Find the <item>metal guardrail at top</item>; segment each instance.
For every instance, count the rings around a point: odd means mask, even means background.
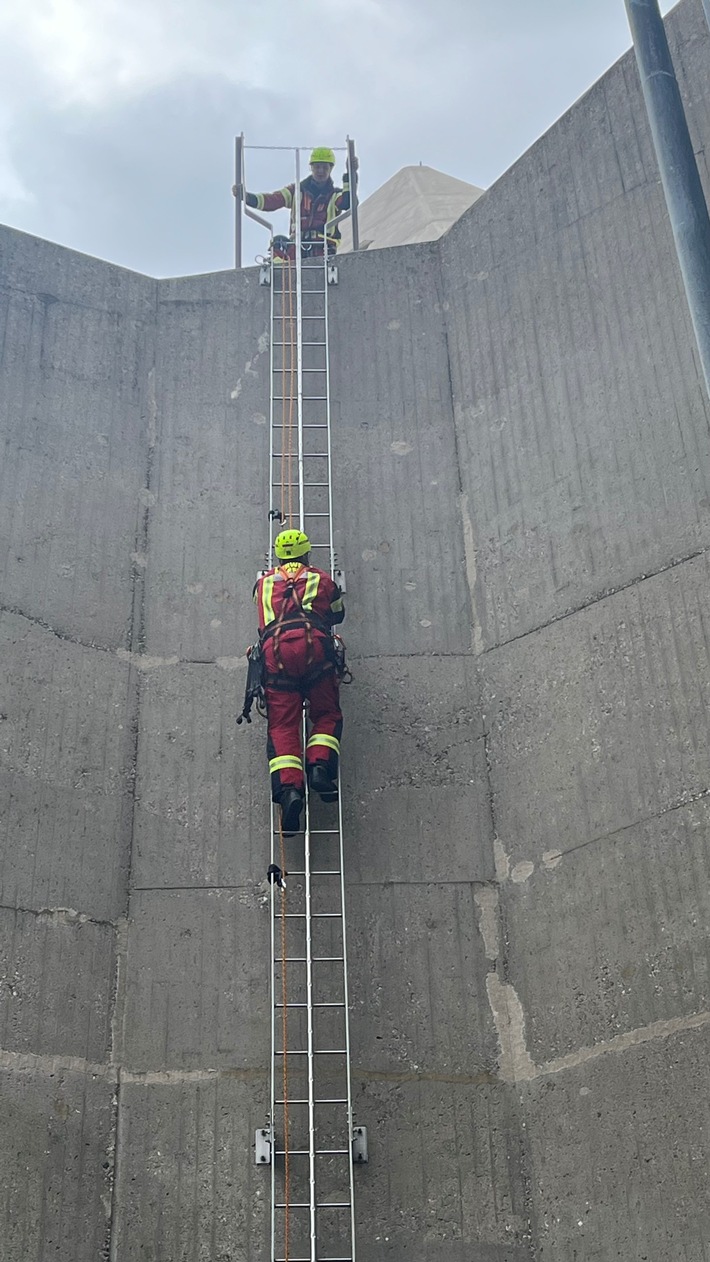
[[[235,186],[237,190],[235,214],[235,269],[242,269],[243,237],[243,216],[249,218],[261,225],[269,232],[270,242],[274,235],[272,223],[246,205],[245,198],[246,189],[245,150],[288,152],[295,154],[297,203],[300,203],[300,154],[311,150],[315,146],[300,146],[246,145],[243,133],[235,138]],[[345,152],[350,185],[350,208],[326,223],[325,231],[347,219],[352,218],[353,251],[359,250],[357,165],[354,141],[348,137],[345,146],[334,146],[334,152]],[[300,238],[300,204],[296,208],[295,222],[297,226],[297,234]]]

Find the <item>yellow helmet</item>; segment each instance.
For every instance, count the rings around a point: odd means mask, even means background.
[[[274,542],[274,550],[279,560],[289,560],[298,558],[308,553],[311,545],[308,536],[300,530],[294,529],[287,529],[279,533]]]
[[[335,163],[335,155],[332,149],[325,147],[317,147],[312,150],[310,158],[310,164],[319,163],[327,163],[334,167]]]

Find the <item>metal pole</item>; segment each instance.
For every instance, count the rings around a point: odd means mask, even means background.
[[[358,199],[357,182],[357,171],[355,165],[355,148],[354,141],[347,137],[347,162],[349,175],[350,193],[350,207],[352,219],[352,233],[353,251],[359,251]]]
[[[703,6],[708,24],[710,27],[710,0],[702,0]]]
[[[664,26],[657,0],[625,0],[649,120],[669,215],[707,390],[710,394],[710,221]],[[710,0],[704,0],[706,10],[710,8]]]
[[[242,265],[242,203],[244,194],[243,183],[243,175],[244,133],[235,138],[235,182],[238,192],[235,202],[235,269],[241,269]]]

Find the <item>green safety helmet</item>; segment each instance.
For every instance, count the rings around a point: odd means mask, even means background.
[[[292,560],[303,556],[309,552],[311,546],[308,536],[302,531],[295,529],[287,529],[279,533],[274,542],[274,550],[279,560]]]
[[[310,158],[310,164],[319,163],[325,163],[335,166],[335,155],[332,149],[325,147],[317,147],[312,150]]]

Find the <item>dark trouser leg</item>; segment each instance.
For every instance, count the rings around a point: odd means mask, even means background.
[[[307,743],[306,758],[308,768],[317,762],[326,764],[330,779],[337,783],[340,742],[342,731],[342,714],[339,702],[339,683],[332,669],[319,678],[308,690],[309,714],[312,730]]]
[[[268,728],[267,739],[267,751],[271,776],[272,801],[279,802],[284,787],[291,786],[304,791],[304,779],[302,763],[301,733],[303,704],[300,692],[277,689],[267,684],[265,691],[266,697]]]

